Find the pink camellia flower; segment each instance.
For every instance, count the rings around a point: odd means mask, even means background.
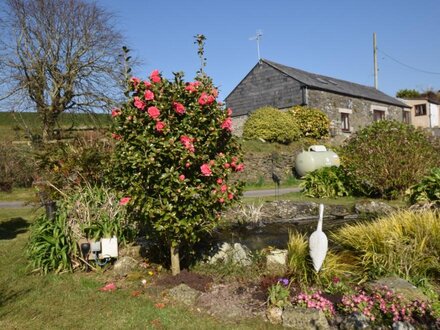
[[[110,134],[112,135],[112,139],[113,138],[116,140],[121,140],[122,136],[118,134],[114,133]]]
[[[221,189],[222,192],[226,192],[228,187],[226,186],[228,185],[223,185],[222,184]]]
[[[154,70],[151,74],[150,76],[150,80],[154,83],[157,83],[161,81],[161,76],[160,78],[159,72],[158,70]]]
[[[216,88],[212,88],[211,93],[215,99],[216,97],[217,99],[218,94],[218,90]]]
[[[120,199],[119,204],[120,205],[127,205],[131,199],[131,197],[124,197]]]
[[[145,106],[145,103],[138,97],[134,97],[134,106],[140,110],[144,110]]]
[[[200,168],[201,170],[201,174],[202,172],[203,176],[211,176],[212,174],[212,172],[209,164],[203,164],[203,166],[202,164]]]
[[[236,172],[240,172],[244,170],[245,165],[242,163],[237,165],[236,164],[235,170]]]
[[[219,178],[218,177],[217,182],[219,185],[223,183],[223,182],[222,178]]]
[[[189,163],[188,161],[185,165],[186,168],[189,168],[191,165],[190,161]]]
[[[194,139],[187,136],[181,136],[180,140],[184,147],[191,152],[195,152],[195,149],[193,143]]]
[[[161,132],[162,132],[166,125],[164,122],[160,121],[157,122],[155,127],[156,131]]]
[[[173,102],[173,106],[176,112],[177,113],[181,115],[185,113],[186,110],[183,104],[177,102]]]
[[[146,88],[150,88],[152,85],[150,82],[145,80],[144,83]]]
[[[121,110],[119,108],[116,108],[112,109],[111,115],[113,118],[119,116],[121,114]]]
[[[231,200],[234,198],[234,194],[233,193],[229,193],[228,195],[228,199]]]
[[[221,128],[230,132],[232,131],[232,119],[229,117],[225,119],[221,125]]]
[[[184,181],[185,179],[185,175],[181,174],[179,177],[180,182],[181,181]]]
[[[230,168],[231,165],[228,163],[226,163],[222,166],[226,169]]]
[[[185,90],[191,92],[189,93],[194,93],[196,91],[196,87],[194,82],[188,82],[187,84],[186,82]]]
[[[232,115],[232,110],[233,109],[229,108],[227,110],[227,115],[230,116]]]
[[[140,81],[140,79],[136,77],[132,77],[130,80],[130,81],[133,85],[136,89],[138,85],[139,85]]]
[[[204,105],[208,105],[214,102],[215,100],[215,98],[211,95],[206,94],[208,93],[203,92],[202,93],[198,100],[198,103],[203,106]]]
[[[148,90],[146,90],[144,94],[144,96],[145,100],[150,101],[148,100],[153,100],[154,98],[154,93],[152,91]]]
[[[207,104],[210,104],[214,102],[215,101],[215,97],[211,95],[209,95],[208,98]]]
[[[155,118],[159,117],[160,113],[159,109],[157,107],[151,106],[153,107],[149,107],[147,111],[149,116],[154,119],[157,119]]]
[[[219,198],[218,202],[219,200],[219,203],[224,203],[225,199],[224,201],[224,198]]]

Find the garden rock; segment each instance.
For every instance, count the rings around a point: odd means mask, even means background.
[[[270,306],[266,311],[266,317],[271,324],[281,324],[282,320],[282,316],[283,312],[282,308],[274,306]]]
[[[403,322],[399,321],[400,322],[394,322],[392,326],[392,329],[395,330],[415,330],[415,327],[411,325],[411,324],[407,322]]]
[[[252,263],[250,259],[250,253],[249,249],[245,246],[239,243],[235,243],[232,245],[226,242],[224,242],[220,247],[218,252],[216,254],[209,258],[208,262],[211,264],[214,264],[218,262],[231,262],[235,264],[246,266],[250,265]]]
[[[390,214],[391,213],[395,211],[395,208],[383,202],[375,201],[360,201],[362,202],[357,202],[355,205],[355,209],[356,213],[361,214],[373,215],[373,216]]]
[[[270,251],[266,258],[266,268],[270,273],[277,274],[281,274],[285,273],[286,269],[287,250],[276,249]]]
[[[125,256],[131,257],[136,259],[142,257],[141,252],[141,246],[139,245],[130,245],[119,249],[119,256],[123,257],[124,256]]]
[[[368,318],[363,314],[358,313],[354,313],[345,318],[344,319],[339,326],[339,329],[344,330],[359,330],[363,329],[368,330],[372,329]]]
[[[200,296],[201,292],[197,290],[191,288],[187,285],[183,283],[169,290],[168,294],[169,298],[179,303],[181,303],[187,306],[193,306],[195,303],[198,297]]]
[[[286,307],[282,314],[282,324],[284,327],[301,330],[315,330],[330,329],[328,322],[324,314],[321,310],[303,308],[291,307]]]
[[[317,214],[318,210],[318,204],[311,202],[301,202],[301,203],[290,201],[281,201],[283,200],[266,203],[264,204],[262,210],[266,216],[268,214],[267,222],[286,221],[292,220],[297,218],[306,217]]]
[[[137,268],[138,264],[137,260],[131,257],[127,256],[119,258],[114,265],[113,272],[117,275],[122,277],[126,276],[132,271]]]
[[[401,278],[395,276],[392,276],[379,279],[374,282],[368,284],[369,288],[380,287],[385,286],[392,290],[396,294],[401,295],[405,301],[410,302],[416,300],[428,302],[429,298],[425,295],[415,286],[409,282]]]

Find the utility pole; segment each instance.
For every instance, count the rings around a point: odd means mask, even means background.
[[[377,49],[376,38],[376,34],[374,31],[373,36],[373,46],[374,64],[374,85],[375,89],[378,89],[378,74],[377,55]]]

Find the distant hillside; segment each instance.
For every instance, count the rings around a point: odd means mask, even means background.
[[[26,126],[31,130],[33,134],[41,134],[41,120],[36,112],[32,112],[20,113],[0,112],[0,138],[11,138],[15,140],[22,140],[26,139]],[[111,116],[107,114],[78,114],[64,113],[60,115],[59,124],[59,128],[63,129],[92,128],[103,128],[111,126]]]

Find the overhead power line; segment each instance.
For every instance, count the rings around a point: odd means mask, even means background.
[[[389,55],[383,51],[381,49],[377,48],[378,51],[385,56],[397,63],[401,65],[416,71],[428,74],[439,75],[440,75],[440,72],[427,71],[427,70],[420,69],[402,62],[393,57]]]

